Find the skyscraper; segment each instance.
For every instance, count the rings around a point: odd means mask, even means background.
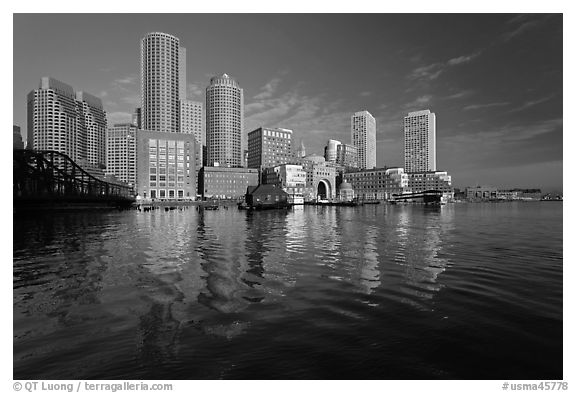
[[[355,113],[351,118],[351,135],[352,145],[357,148],[358,160],[359,169],[371,169],[376,167],[376,119],[367,111],[361,111]]]
[[[55,150],[67,155],[78,164],[84,166],[89,163],[94,167],[105,165],[105,146],[106,116],[99,98],[84,92],[75,92],[71,86],[50,77],[42,77],[38,89],[31,91],[28,95],[28,126],[27,141],[28,147],[37,150]]]
[[[187,100],[180,100],[180,126],[179,131],[183,133],[189,133],[194,134],[197,143],[201,145],[205,145],[205,130],[203,118],[203,103]]]
[[[404,166],[407,173],[436,171],[436,115],[428,110],[421,110],[423,111],[411,112],[404,118]]]
[[[104,167],[106,163],[106,129],[107,125],[106,116],[100,99],[92,95],[85,92],[80,91],[76,93],[76,101],[80,108],[80,116],[81,127],[86,134],[87,161],[96,167]]]
[[[142,128],[151,131],[179,132],[179,99],[185,99],[185,49],[180,47],[180,43],[178,38],[169,34],[158,32],[153,32],[146,35],[141,42],[141,78],[142,100]]]
[[[136,186],[137,175],[136,156],[136,150],[137,126],[131,123],[117,124],[107,130],[106,143],[107,154],[106,155],[106,174],[113,175],[122,181],[130,184]]]
[[[210,84],[206,89],[206,124],[207,166],[218,164],[225,167],[243,167],[243,154],[246,143],[243,131],[243,90],[239,86],[236,81],[226,74],[211,78]]]

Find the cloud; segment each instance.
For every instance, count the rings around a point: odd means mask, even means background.
[[[373,94],[369,91],[364,91],[358,94],[361,95],[359,96],[366,97],[371,96]]]
[[[474,94],[474,91],[470,90],[465,90],[458,92],[448,96],[444,97],[446,99],[456,99],[465,97]]]
[[[495,103],[479,104],[474,104],[466,106],[462,109],[466,111],[471,110],[481,109],[493,107],[499,107],[506,106],[510,104],[509,102],[493,102]]]
[[[124,123],[131,122],[132,116],[132,114],[127,112],[109,112],[111,113],[107,113],[107,121],[109,126],[120,123]]]
[[[199,83],[193,82],[195,83],[188,83],[187,88],[187,96],[192,97],[202,97],[204,93],[204,89],[200,87]]]
[[[423,109],[422,107],[430,104],[433,98],[433,96],[429,94],[419,96],[415,99],[412,101],[407,103],[402,106],[404,112],[409,111],[419,110]]]
[[[505,42],[509,41],[523,34],[528,31],[532,30],[546,23],[549,18],[554,15],[530,15],[522,14],[511,19],[506,23],[513,25],[518,25],[513,29],[506,32],[502,36],[502,40]]]
[[[479,56],[481,52],[479,51],[469,55],[461,56],[454,58],[448,60],[447,63],[448,66],[452,66],[467,63],[471,61],[475,58]]]
[[[132,93],[134,94],[129,94],[122,97],[121,100],[123,102],[131,105],[137,107],[141,106],[142,101],[141,100],[141,95],[138,93]]]
[[[450,59],[445,62],[439,62],[419,67],[415,69],[409,74],[408,78],[412,80],[423,79],[432,80],[436,79],[444,72],[449,68],[452,67],[468,63],[480,55],[483,51],[479,50],[471,54],[458,56]]]
[[[278,87],[281,82],[280,78],[277,77],[272,79],[261,88],[261,92],[254,96],[253,98],[257,100],[266,99],[271,98],[276,92]]]
[[[531,100],[526,102],[522,105],[509,111],[511,113],[518,112],[529,108],[534,106],[548,101],[555,97],[555,93],[550,95],[536,100]]]
[[[101,91],[100,93],[100,97],[103,98],[108,96],[108,92],[106,91]]]
[[[115,83],[123,85],[130,84],[135,84],[136,80],[136,76],[135,75],[131,75],[123,78],[119,78],[114,80]]]

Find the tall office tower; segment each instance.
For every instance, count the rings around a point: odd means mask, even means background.
[[[280,128],[265,128],[261,127],[248,134],[248,168],[267,168],[294,162],[294,157],[292,151],[292,130]]]
[[[337,146],[341,145],[340,141],[329,139],[325,148],[325,160],[328,162],[335,162],[337,158]]]
[[[351,133],[352,145],[357,148],[358,160],[359,169],[371,169],[376,167],[376,119],[367,111],[361,111],[355,113],[351,118]]]
[[[106,163],[106,129],[107,125],[106,116],[100,99],[92,95],[85,92],[80,91],[76,93],[76,100],[80,110],[80,122],[86,134],[87,157],[87,161],[95,167],[104,167]]]
[[[146,35],[141,42],[141,78],[142,100],[142,128],[150,131],[179,132],[179,101],[185,93],[185,89],[181,92],[181,80],[186,78],[182,75],[185,67],[181,63],[186,61],[180,57],[185,54],[185,49],[181,48],[178,38],[165,33],[153,32]]]
[[[80,165],[84,166],[88,163],[95,167],[105,164],[105,143],[106,115],[103,110],[101,101],[94,96],[83,92],[76,94],[71,86],[50,77],[42,77],[38,89],[31,91],[28,95],[28,147],[37,150],[54,150],[65,154]]]
[[[411,112],[404,118],[404,168],[407,173],[436,171],[436,115],[428,110],[421,110],[423,111]]]
[[[183,133],[193,134],[196,141],[195,147],[197,151],[196,154],[197,159],[196,162],[196,171],[198,172],[202,166],[203,158],[203,147],[205,144],[205,130],[203,118],[203,103],[187,100],[180,100],[180,132]]]
[[[24,144],[22,138],[21,132],[19,126],[13,125],[13,149],[24,149]]]
[[[210,84],[206,89],[206,124],[207,166],[213,166],[218,165],[226,167],[243,167],[243,160],[242,153],[245,149],[246,142],[243,130],[243,91],[234,79],[225,74],[211,78]]]
[[[141,108],[136,108],[134,111],[133,115],[132,113],[132,124],[138,128],[139,129],[143,128],[142,127],[142,113]]]
[[[132,185],[136,188],[137,173],[136,160],[136,140],[137,126],[131,123],[117,124],[107,130],[106,141],[106,174],[113,175],[120,180]]]

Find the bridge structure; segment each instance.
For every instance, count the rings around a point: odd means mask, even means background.
[[[60,152],[50,150],[46,151],[15,149],[13,153],[13,199],[15,208],[38,207],[73,207],[83,205],[88,206],[111,207],[130,206],[135,200],[132,187],[122,182],[108,181],[90,174],[66,155]]]
[[[403,201],[411,201],[422,202],[428,204],[435,203],[440,203],[442,199],[443,192],[439,190],[426,190],[426,191],[406,193],[402,194],[392,194],[392,201],[396,202]]]

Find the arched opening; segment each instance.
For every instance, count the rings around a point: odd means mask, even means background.
[[[319,199],[323,199],[323,200],[327,199],[327,195],[328,193],[326,184],[324,181],[320,181],[318,184],[317,195]]]

